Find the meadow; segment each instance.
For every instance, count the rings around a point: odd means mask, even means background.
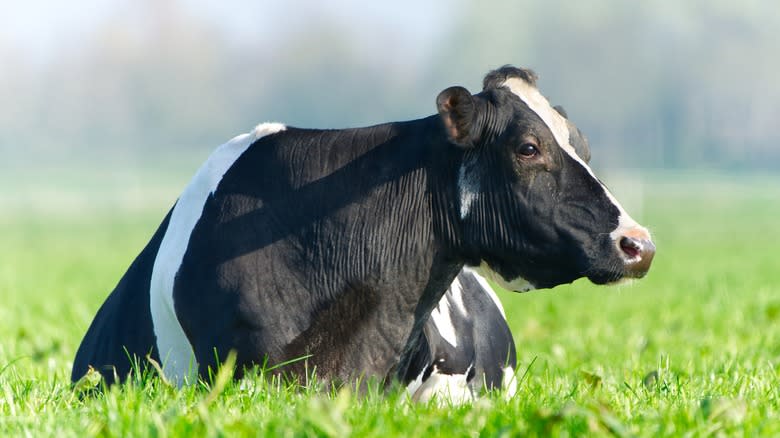
[[[212,381],[178,390],[153,377],[137,376],[128,383],[93,395],[71,387],[69,379],[72,356],[97,309],[153,232],[187,178],[169,178],[132,186],[140,189],[118,191],[128,183],[102,184],[99,174],[83,184],[56,186],[42,202],[33,202],[42,190],[7,192],[0,199],[0,418],[0,436],[529,436],[537,435],[698,436],[775,436],[780,434],[780,286],[780,177],[708,174],[652,174],[609,181],[637,219],[651,228],[659,251],[648,277],[629,285],[603,288],[582,280],[550,290],[519,294],[500,292],[518,348],[519,391],[510,401],[495,393],[463,407],[411,404],[401,390],[358,395],[348,387],[337,390],[288,384],[259,375],[234,383],[227,367]]]

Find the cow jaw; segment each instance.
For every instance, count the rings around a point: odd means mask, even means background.
[[[517,277],[511,280],[506,280],[499,274],[490,268],[488,264],[483,260],[478,267],[472,268],[475,270],[481,275],[494,283],[507,290],[515,292],[525,292],[530,291],[536,288],[532,283],[526,280],[521,277]]]

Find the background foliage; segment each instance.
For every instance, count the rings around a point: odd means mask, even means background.
[[[780,110],[780,57],[775,57],[780,39],[780,8],[771,2],[714,0],[629,2],[602,0],[583,2],[551,1],[435,2],[418,5],[409,0],[388,6],[364,5],[353,0],[325,5],[314,2],[268,2],[259,6],[235,0],[212,10],[199,1],[149,0],[102,7],[105,18],[82,30],[81,39],[61,37],[65,41],[45,57],[35,56],[0,33],[0,97],[7,104],[0,114],[0,151],[5,165],[28,164],[98,163],[116,168],[144,168],[150,160],[178,161],[197,152],[196,164],[212,147],[262,121],[273,120],[306,127],[343,127],[414,118],[433,113],[435,94],[448,86],[461,83],[476,93],[487,70],[509,63],[533,68],[541,75],[541,87],[554,103],[564,105],[592,142],[598,167],[661,168],[777,169],[780,165],[779,133],[775,123]],[[12,12],[3,20],[15,21]]]

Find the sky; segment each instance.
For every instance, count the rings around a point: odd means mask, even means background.
[[[567,0],[495,0],[489,4],[468,0],[396,0],[392,2],[292,0],[0,0],[0,100],[13,103],[0,112],[0,153],[34,157],[77,146],[85,150],[102,150],[102,135],[112,135],[114,148],[142,156],[140,144],[209,144],[261,116],[305,126],[339,127],[418,117],[433,111],[433,98],[442,88],[457,84],[479,91],[481,77],[490,69],[507,63],[533,68],[541,75],[540,86],[551,101],[562,104],[600,149],[600,161],[616,165],[666,165],[778,166],[776,117],[780,100],[777,53],[780,7],[757,1],[702,0],[629,3],[618,0],[590,0],[575,7]],[[184,99],[206,101],[211,107],[179,104]]]
[[[48,60],[68,46],[83,44],[98,25],[109,18],[126,1],[90,0],[82,0],[70,2],[60,2],[40,0],[29,0],[25,1],[3,0],[2,11],[0,15],[0,41],[5,46],[29,54],[31,58],[38,60]]]
[[[45,63],[80,46],[88,43],[98,29],[116,20],[131,20],[143,27],[142,5],[149,4],[156,8],[164,8],[167,3],[176,3],[198,20],[218,30],[231,42],[237,44],[247,40],[262,40],[272,44],[291,32],[303,32],[306,27],[326,22],[341,26],[357,38],[369,39],[390,35],[413,56],[419,56],[432,47],[432,42],[444,34],[457,9],[456,3],[437,0],[423,2],[412,0],[398,0],[391,2],[372,2],[360,0],[348,0],[321,2],[310,0],[268,0],[264,1],[232,0],[211,1],[207,0],[87,0],[60,1],[45,0],[0,0],[0,46],[21,53],[31,61]],[[393,32],[402,25],[413,32]]]

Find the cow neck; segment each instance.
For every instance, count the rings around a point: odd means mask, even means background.
[[[388,168],[399,166],[389,173],[401,176],[382,182],[386,185],[379,191],[382,198],[373,214],[386,217],[398,227],[390,230],[393,234],[389,240],[397,245],[386,248],[384,254],[389,258],[384,261],[403,269],[399,273],[416,277],[409,282],[425,285],[423,290],[405,290],[405,296],[399,298],[408,303],[414,303],[415,324],[424,322],[460,268],[452,248],[458,240],[457,217],[453,216],[452,205],[457,205],[456,175],[462,151],[447,141],[439,116],[433,115],[422,119],[394,123],[391,138],[366,151],[367,155],[391,143],[391,156],[378,155],[375,159],[386,162],[399,161]],[[352,235],[349,239],[369,241],[374,238],[374,234],[388,231],[366,228],[363,235]]]
[[[439,116],[435,115],[423,119],[393,124],[389,134],[385,127],[370,128],[362,134],[376,142],[345,166],[353,166],[355,162],[367,158],[373,162],[368,167],[375,167],[387,176],[372,177],[359,183],[374,189],[360,202],[374,207],[366,215],[367,227],[360,227],[348,237],[352,242],[350,260],[337,264],[347,270],[324,282],[341,283],[343,278],[392,278],[393,298],[381,300],[379,311],[384,313],[376,328],[387,336],[391,336],[400,350],[387,372],[388,381],[405,375],[425,324],[430,314],[463,265],[456,257],[454,248],[459,240],[457,209],[457,174],[463,151],[447,141]],[[377,240],[382,247],[382,262],[374,265],[369,258],[378,254],[371,250],[364,256],[353,242],[372,242]],[[333,287],[334,297],[321,297],[333,303],[348,297],[340,287]]]
[[[405,343],[400,359],[390,371],[388,382],[393,379],[400,380],[406,375],[421,338],[422,330],[433,309],[440,300],[449,285],[457,275],[463,264],[456,255],[458,246],[462,240],[458,214],[459,196],[457,185],[458,172],[463,158],[464,150],[449,142],[438,114],[419,121],[425,132],[423,148],[426,152],[423,159],[426,178],[426,187],[421,187],[427,194],[429,216],[430,218],[431,240],[435,249],[430,255],[430,271],[424,287],[416,298],[413,324]]]

